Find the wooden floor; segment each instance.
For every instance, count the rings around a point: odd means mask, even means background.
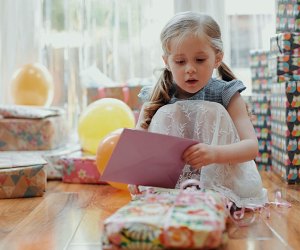
[[[90,185],[66,184],[56,181],[49,181],[45,197],[35,198],[13,199],[0,200],[0,249],[6,250],[23,249],[21,250],[38,249],[48,250],[63,249],[75,250],[82,249],[101,249],[100,237],[103,220],[115,211],[121,206],[126,204],[130,199],[129,195],[124,191],[118,190],[106,185]],[[226,250],[237,250],[246,249],[253,250],[260,249],[264,250],[269,249],[300,249],[300,185],[285,185],[275,174],[262,172],[264,185],[269,191],[270,200],[274,200],[274,191],[280,191],[285,199],[292,203],[292,207],[284,213],[272,208],[270,220],[263,216],[255,223],[247,227],[239,228],[231,223],[228,228],[228,243],[219,249]]]

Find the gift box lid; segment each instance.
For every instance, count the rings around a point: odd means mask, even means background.
[[[65,113],[63,109],[56,107],[47,108],[43,107],[28,106],[18,105],[0,105],[0,118],[18,118],[37,119],[41,119],[49,117],[61,115]]]
[[[91,154],[83,151],[81,149],[76,151],[75,151],[70,154],[69,153],[66,157],[62,157],[62,159],[66,159],[79,160],[90,160],[95,161],[96,159],[96,155]]]
[[[14,153],[8,152],[10,153],[5,152],[7,153],[1,153],[0,156],[0,170],[3,169],[13,168],[20,167],[32,166],[39,165],[44,165],[48,163],[40,156],[36,154],[29,154],[31,153],[23,154],[15,152]]]

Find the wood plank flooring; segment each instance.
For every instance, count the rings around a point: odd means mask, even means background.
[[[101,249],[101,237],[103,220],[129,201],[131,196],[124,191],[115,189],[107,185],[66,184],[59,181],[49,181],[44,197],[16,199],[6,199],[0,200],[0,249],[7,250],[22,249],[26,250],[33,249],[54,250],[58,249],[75,250]],[[237,250],[246,249],[253,250],[300,249],[300,185],[287,185],[275,174],[268,172],[261,172],[264,184],[268,191],[270,200],[274,200],[275,191],[281,191],[283,198],[291,203],[292,207],[283,211],[274,208],[270,209],[272,216],[268,219],[263,212],[255,223],[247,227],[238,227],[231,222],[228,226],[228,241],[219,249],[226,250]]]

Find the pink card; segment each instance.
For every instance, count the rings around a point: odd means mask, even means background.
[[[124,129],[108,163],[101,177],[101,181],[108,181],[139,185],[160,187],[169,188],[174,188],[185,164],[181,158],[183,153],[186,148],[199,142],[194,140],[172,136],[132,129]]]

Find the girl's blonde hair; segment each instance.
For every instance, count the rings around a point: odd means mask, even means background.
[[[179,43],[188,35],[192,34],[198,37],[202,37],[204,33],[207,37],[209,42],[216,53],[220,52],[223,53],[223,45],[220,28],[216,21],[208,15],[203,14],[196,12],[189,11],[178,13],[166,24],[161,33],[160,38],[164,55],[169,56],[169,49],[168,47],[171,40],[175,39]],[[154,115],[159,108],[167,104],[171,99],[173,92],[173,78],[171,72],[166,68],[165,68],[153,90],[148,104],[144,109],[144,119],[140,126],[146,130],[149,126]],[[230,81],[237,78],[235,76],[226,64],[222,62],[218,68],[218,73],[221,78],[226,81]]]

